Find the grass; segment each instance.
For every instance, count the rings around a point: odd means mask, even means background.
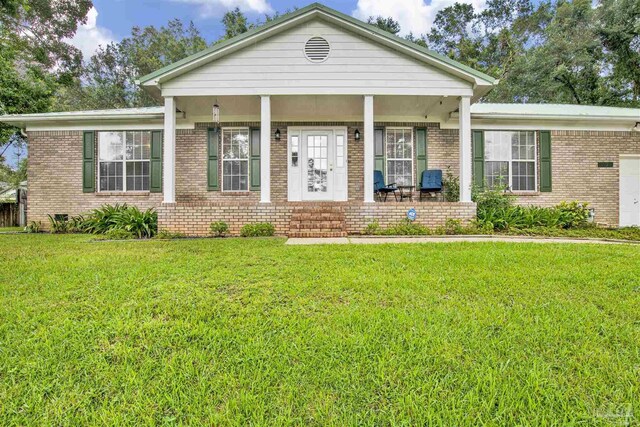
[[[24,227],[0,227],[0,232],[20,232],[24,231]]]
[[[0,235],[0,263],[11,268],[0,268],[0,418],[4,425],[456,425],[638,425],[640,402],[640,251],[633,245],[575,245],[492,243],[466,243],[399,245],[285,246],[282,239],[215,239],[158,241],[92,242],[86,235]]]
[[[502,232],[495,234],[501,234],[538,236],[561,237],[595,238],[636,241],[640,241],[640,227],[610,228],[591,226],[589,227],[568,229],[540,227]]]

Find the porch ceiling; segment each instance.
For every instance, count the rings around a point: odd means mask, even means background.
[[[298,96],[285,95],[281,96],[271,96],[271,109],[272,121],[287,121],[298,122],[307,121],[338,122],[358,122],[363,120],[363,97],[355,95],[308,95]],[[374,109],[375,121],[436,122],[446,121],[451,113],[458,109],[458,97],[426,96],[375,96],[374,101]],[[260,96],[188,96],[176,98],[178,108],[186,114],[186,120],[190,122],[207,122],[211,120],[212,104],[217,103],[220,107],[222,122],[250,121],[260,121]]]

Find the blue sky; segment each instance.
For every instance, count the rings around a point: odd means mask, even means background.
[[[265,12],[270,13],[277,11],[283,12],[287,10],[308,5],[313,0],[94,0],[94,8],[89,14],[87,23],[79,29],[72,43],[81,49],[86,56],[94,52],[98,45],[120,40],[130,34],[132,26],[163,25],[173,18],[179,18],[187,22],[192,20],[209,42],[216,40],[224,32],[220,20],[226,11],[238,7],[253,21],[260,19]],[[361,19],[374,15],[392,16],[401,23],[402,30],[401,34],[412,32],[417,35],[427,32],[438,10],[453,4],[456,0],[323,0],[325,5]],[[472,3],[478,9],[484,6],[485,0],[458,0],[459,2]]]

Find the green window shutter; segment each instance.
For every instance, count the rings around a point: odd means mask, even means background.
[[[472,158],[473,184],[479,189],[483,189],[484,185],[484,131],[474,130],[472,133]]]
[[[416,131],[416,175],[418,180],[421,180],[422,172],[428,168],[428,155],[427,128],[417,128]]]
[[[381,170],[386,181],[385,166],[385,158],[384,135],[384,128],[374,128],[374,170]]]
[[[88,193],[96,192],[95,191],[95,132],[91,131],[85,131],[83,134],[83,192]]]
[[[552,181],[551,158],[551,136],[550,131],[540,131],[540,192],[552,192]]]
[[[219,129],[208,129],[208,141],[207,145],[208,149],[207,178],[207,187],[208,191],[219,190],[218,176],[219,178],[218,169],[219,137]]]
[[[250,190],[255,191],[260,189],[260,173],[261,175],[260,166],[260,128],[250,128],[250,170],[249,168],[250,175]]]
[[[150,170],[150,192],[158,193],[162,191],[162,155],[163,135],[163,131],[151,131],[151,147]]]

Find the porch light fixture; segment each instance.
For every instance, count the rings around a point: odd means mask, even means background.
[[[216,103],[213,105],[212,114],[213,122],[217,125],[219,125],[220,121],[220,108],[216,101]]]
[[[638,131],[640,131],[640,122],[636,122],[635,126],[634,126],[633,130]]]
[[[276,129],[275,134],[275,139],[279,141],[281,138],[281,133],[279,129]]]
[[[354,133],[354,137],[356,141],[359,141],[360,140],[360,136],[361,136],[360,132],[357,128]]]

